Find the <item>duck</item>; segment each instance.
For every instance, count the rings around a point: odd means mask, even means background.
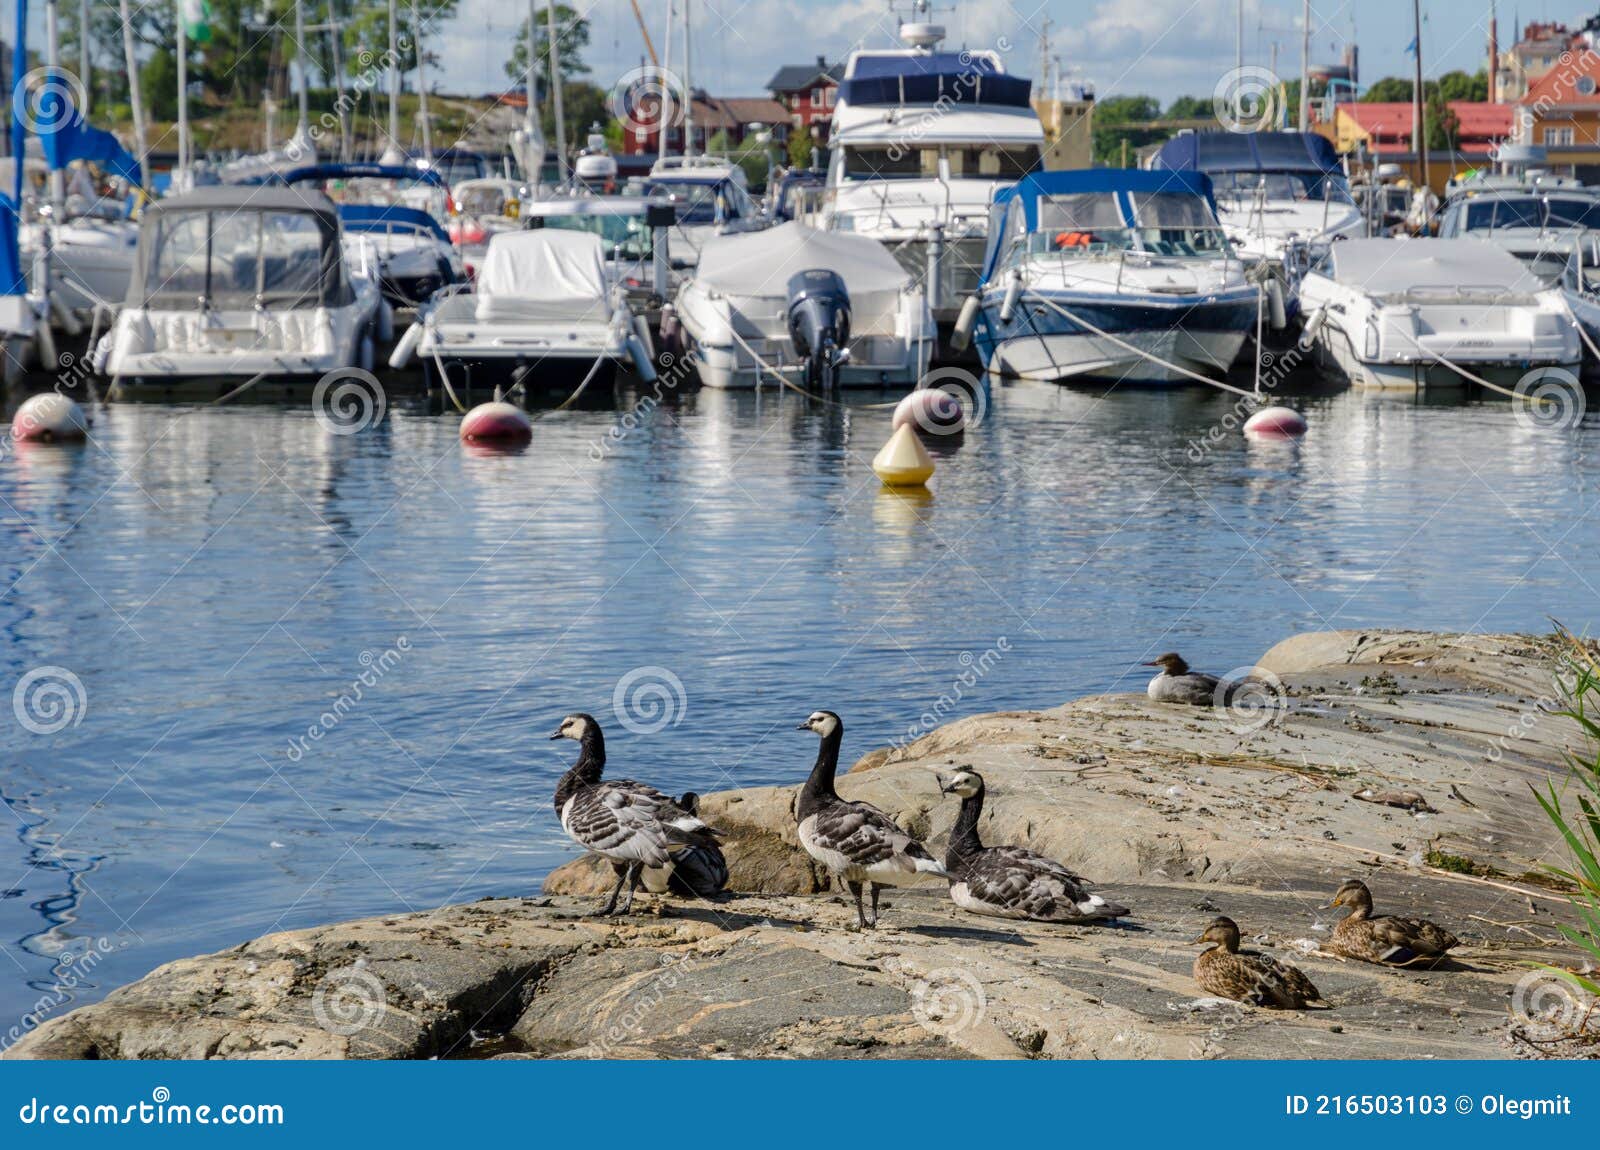
[[[1228,703],[1238,684],[1206,673],[1192,671],[1186,661],[1175,652],[1170,652],[1142,665],[1162,668],[1161,672],[1150,680],[1147,689],[1148,698],[1158,702],[1200,706],[1210,706]]]
[[[1059,862],[1022,847],[1009,845],[984,847],[976,830],[987,791],[981,775],[967,766],[938,777],[941,792],[961,797],[961,804],[944,859],[952,902],[976,914],[1012,919],[1065,923],[1083,923],[1118,919],[1130,915],[1132,911],[1088,891],[1085,881]]]
[[[580,846],[609,860],[617,877],[616,885],[597,913],[601,916],[629,914],[644,867],[666,868],[678,853],[693,848],[715,848],[721,833],[658,789],[629,779],[603,779],[606,758],[603,732],[598,722],[586,712],[567,715],[549,738],[579,741],[579,758],[560,780],[555,790],[554,807],[562,828]],[[626,885],[626,897],[619,909],[617,900]]]
[[[646,867],[642,876],[643,890],[655,894],[671,893],[688,898],[710,899],[724,890],[729,880],[729,871],[721,847],[713,842],[702,845],[692,845],[677,851],[664,867]],[[699,795],[690,790],[676,800],[678,807],[692,815],[699,816]]]
[[[1306,1009],[1308,1003],[1324,1001],[1322,994],[1303,972],[1265,955],[1240,951],[1240,929],[1230,917],[1216,917],[1194,942],[1198,944],[1213,944],[1196,957],[1193,967],[1193,977],[1203,990],[1212,995],[1267,1008],[1298,1010]]]
[[[835,778],[844,725],[838,713],[818,709],[795,729],[809,730],[821,737],[821,746],[813,768],[795,803],[798,837],[806,852],[852,891],[858,915],[858,931],[876,927],[880,888],[915,880],[922,875],[946,877],[946,869],[917,839],[903,831],[887,813],[867,803],[842,800],[835,791]],[[870,914],[863,906],[863,886],[870,894]]]
[[[1438,961],[1460,941],[1447,930],[1427,920],[1390,915],[1372,916],[1373,902],[1369,889],[1359,879],[1342,883],[1335,894],[1330,907],[1349,906],[1352,912],[1337,924],[1323,950],[1339,956],[1377,964],[1399,966]]]

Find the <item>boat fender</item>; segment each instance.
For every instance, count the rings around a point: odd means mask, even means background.
[[[36,330],[36,340],[41,366],[50,369],[59,369],[61,365],[58,356],[53,327],[46,322],[39,324]]]
[[[633,326],[634,332],[649,358],[654,361],[656,352],[647,321],[643,315],[635,313],[633,317]]]
[[[74,336],[80,335],[83,329],[81,324],[71,310],[60,296],[51,295],[49,299],[49,309],[57,324],[68,334]]]
[[[958,316],[951,335],[950,342],[952,349],[959,352],[967,349],[970,344],[972,332],[980,309],[980,297],[975,293],[966,299]]]
[[[954,392],[954,385],[946,385],[949,389],[938,387],[924,388],[912,391],[897,404],[892,417],[892,427],[896,430],[908,424],[924,434],[939,435],[957,434],[965,429],[966,415],[961,401]]]
[[[630,356],[634,364],[636,372],[644,383],[655,383],[657,376],[654,365],[644,345],[636,335],[630,335],[627,340],[627,344]]]
[[[377,326],[378,338],[385,343],[394,341],[394,310],[387,300],[380,300]]]
[[[1005,294],[999,314],[1001,322],[1007,324],[1011,323],[1023,289],[1022,277],[1019,272],[1013,271],[1010,276]]]
[[[663,354],[680,355],[683,350],[682,329],[674,306],[670,303],[662,306],[659,324],[659,345]]]
[[[407,368],[424,333],[424,325],[420,323],[412,323],[394,348],[389,359],[390,367],[397,370]]]
[[[84,440],[88,431],[88,419],[82,407],[72,399],[56,392],[47,392],[30,397],[19,406],[11,425],[12,440],[19,442],[66,442]]]
[[[1298,344],[1299,348],[1303,351],[1308,351],[1315,342],[1327,318],[1326,307],[1319,307],[1305,323]]]
[[[1265,287],[1271,325],[1274,331],[1283,331],[1288,325],[1286,302],[1283,283],[1275,278],[1268,281]]]

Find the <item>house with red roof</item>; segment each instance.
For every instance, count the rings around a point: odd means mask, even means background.
[[[1342,154],[1362,149],[1369,158],[1376,156],[1381,161],[1403,162],[1413,156],[1413,105],[1408,102],[1351,102],[1337,104],[1334,125],[1336,147]],[[1512,105],[1451,100],[1447,105],[1457,122],[1447,154],[1467,166],[1474,166],[1490,158],[1497,146],[1512,137],[1516,116]],[[1430,152],[1430,164],[1449,160],[1435,150]]]
[[[1600,182],[1600,53],[1585,41],[1560,57],[1554,67],[1542,75],[1516,103],[1516,141],[1545,148],[1548,166],[1559,174],[1575,175],[1586,182]]]

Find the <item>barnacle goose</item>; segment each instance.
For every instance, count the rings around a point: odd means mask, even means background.
[[[799,794],[796,809],[799,840],[808,854],[846,884],[855,898],[860,929],[876,926],[879,888],[897,885],[920,874],[945,875],[945,868],[915,839],[900,828],[888,814],[866,803],[842,800],[836,793],[834,783],[844,723],[834,712],[818,710],[796,728],[816,732],[823,740],[814,768]],[[870,890],[871,914],[862,907],[863,884]]]
[[[984,847],[976,831],[985,796],[984,779],[974,770],[963,767],[939,779],[942,792],[962,798],[960,811],[950,835],[945,861],[952,901],[965,909],[981,915],[1051,922],[1081,923],[1125,917],[1132,912],[1089,891],[1084,880],[1054,860],[1019,846]]]
[[[710,898],[723,891],[729,880],[728,867],[720,846],[713,842],[688,846],[676,852],[664,867],[646,867],[642,876],[644,890],[656,894],[671,893],[688,898]],[[677,799],[677,805],[688,813],[698,816],[699,795],[691,791]]]
[[[659,790],[631,780],[601,780],[605,764],[604,739],[599,725],[591,715],[578,713],[567,716],[549,738],[578,740],[581,750],[576,764],[559,780],[553,804],[564,831],[578,844],[611,861],[618,882],[598,914],[628,913],[644,867],[666,867],[678,852],[691,848],[714,847],[719,833]],[[628,891],[620,910],[616,903],[625,883]]]

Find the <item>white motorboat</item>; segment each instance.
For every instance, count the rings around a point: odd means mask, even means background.
[[[670,255],[674,268],[691,269],[698,263],[703,247],[716,236],[749,232],[767,227],[771,222],[748,191],[748,180],[742,168],[728,160],[705,156],[663,158],[656,163],[639,190],[643,197],[669,201],[675,206],[677,221],[670,238]]]
[[[680,288],[675,305],[704,386],[721,389],[780,386],[783,378],[810,385],[910,386],[926,372],[938,334],[921,284],[881,245],[866,237],[816,230],[795,221],[760,232],[716,237],[706,243],[695,277]],[[798,317],[807,310],[807,299],[826,300],[832,309],[830,344],[818,347]]]
[[[382,304],[374,257],[353,261],[342,243],[338,208],[322,194],[295,188],[217,186],[147,205],[142,219],[137,263],[123,307],[97,355],[98,364],[122,391],[186,378],[315,377],[342,368],[372,369]]]
[[[1308,338],[1313,339],[1320,364],[1359,387],[1408,389],[1464,385],[1473,376],[1510,388],[1532,372],[1555,368],[1577,372],[1582,357],[1579,333],[1561,289],[1548,287],[1535,273],[1504,249],[1472,239],[1419,238],[1415,239],[1361,239],[1331,244],[1318,254],[1298,287]]]
[[[829,143],[830,161],[818,226],[872,237],[889,247],[904,266],[925,284],[936,318],[948,323],[979,281],[988,232],[989,210],[995,192],[1041,165],[1044,129],[1030,102],[1031,82],[1008,74],[1001,54],[992,50],[940,51],[944,28],[921,20],[901,26],[904,49],[861,49],[850,55],[834,109]]]
[[[1202,172],[1211,179],[1219,217],[1238,256],[1248,260],[1264,260],[1281,267],[1290,244],[1366,236],[1367,223],[1350,190],[1339,159],[1329,140],[1315,133],[1263,131],[1259,132],[1184,132],[1165,143],[1151,163],[1152,169]]]
[[[530,229],[541,228],[587,232],[598,236],[602,242],[608,282],[621,291],[635,310],[646,310],[671,300],[681,280],[668,259],[676,208],[670,201],[637,196],[579,196],[541,199],[522,206],[523,224]]]
[[[1053,382],[1184,383],[1196,375],[1214,378],[1228,371],[1257,322],[1262,303],[1260,290],[1247,279],[1246,266],[1232,251],[1216,215],[1206,176],[1188,172],[1114,169],[1036,173],[997,195],[989,249],[971,335],[987,368],[999,375]]]
[[[437,297],[399,341],[390,359],[391,367],[405,368],[414,356],[422,361],[425,372],[438,372],[444,382],[480,386],[517,384],[560,385],[612,374],[617,367],[630,365],[647,381],[654,378],[646,328],[634,316],[606,274],[603,241],[594,233],[549,228],[493,235],[473,292],[459,291]]]

